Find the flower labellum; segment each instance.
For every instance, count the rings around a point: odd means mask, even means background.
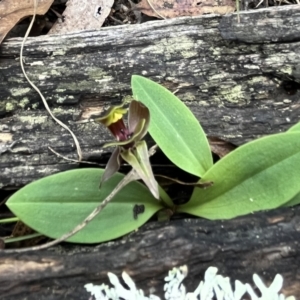
[[[123,120],[123,116],[127,111],[122,105],[112,107],[104,117],[95,119],[95,121],[104,125],[109,129],[116,139],[116,141],[110,142],[104,145],[103,147],[116,146],[116,148],[112,154],[108,162],[104,173],[101,179],[100,185],[106,181],[116,173],[119,169],[122,159],[131,165],[150,190],[154,197],[158,199],[159,198],[158,185],[154,177],[149,159],[147,144],[142,139],[146,134],[148,129],[150,118],[150,114],[148,108],[141,103],[135,100],[132,100],[128,109],[128,125],[126,126]]]

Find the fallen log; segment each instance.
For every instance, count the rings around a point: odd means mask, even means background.
[[[240,13],[241,23],[237,23],[235,14],[226,16],[209,15],[191,18],[187,17],[64,35],[29,38],[26,43],[24,56],[28,75],[39,87],[57,117],[69,125],[78,137],[84,153],[84,160],[99,161],[107,152],[100,148],[110,137],[102,127],[93,123],[80,123],[130,94],[130,78],[132,74],[140,74],[159,82],[179,96],[193,111],[203,126],[208,135],[220,137],[238,145],[263,135],[284,131],[299,120],[300,48],[300,34],[298,30],[300,5],[272,8]],[[31,252],[24,254],[10,254],[0,253],[0,299],[88,299],[89,295],[82,286],[87,283],[99,284],[107,281],[107,272],[113,272],[119,276],[124,269],[145,292],[163,296],[163,280],[169,270],[176,266],[188,265],[189,275],[185,283],[188,291],[193,291],[202,279],[205,271],[209,266],[218,266],[220,274],[252,284],[252,274],[257,273],[269,284],[278,272],[285,278],[283,293],[300,297],[299,272],[300,256],[299,249],[300,207],[257,213],[227,221],[209,221],[201,219],[180,219],[167,222],[150,222],[135,232],[119,240],[104,244],[87,246],[83,245],[63,244],[45,251]],[[69,157],[76,158],[72,137],[50,119],[39,98],[23,77],[18,61],[21,39],[9,39],[0,46],[0,70],[0,189],[16,188],[47,175],[77,167],[79,164],[68,162],[49,151],[48,146]]]
[[[202,219],[179,219],[166,222],[151,222],[143,226],[137,231],[121,239],[104,244],[90,246],[67,244],[60,245],[45,251],[31,252],[23,254],[5,254],[0,251],[0,295],[3,300],[13,299],[15,300],[28,298],[32,300],[49,299],[89,299],[89,295],[84,288],[86,283],[100,284],[104,282],[108,283],[107,272],[112,272],[119,276],[124,270],[135,280],[137,287],[143,289],[146,294],[152,293],[159,296],[163,299],[163,292],[164,278],[170,269],[184,265],[188,266],[189,274],[184,283],[190,293],[194,291],[203,277],[204,273],[209,266],[216,266],[219,270],[219,274],[253,285],[252,274],[257,273],[265,282],[268,287],[278,272],[284,277],[284,287],[282,291],[287,295],[294,295],[298,300],[300,296],[300,277],[299,273],[300,257],[299,243],[300,237],[300,207],[296,207],[256,213],[230,220],[222,221],[210,221]]]
[[[208,135],[222,138],[238,145],[263,135],[284,131],[299,120],[300,48],[300,34],[297,28],[300,17],[300,5],[290,5],[240,13],[241,22],[237,23],[235,14],[226,16],[210,15],[195,17],[187,17],[122,26],[93,31],[29,38],[26,43],[24,55],[26,71],[45,96],[55,115],[69,126],[77,136],[83,150],[85,160],[99,160],[106,153],[100,148],[110,137],[102,127],[94,123],[79,123],[93,115],[102,111],[110,105],[119,102],[126,96],[130,95],[130,79],[132,74],[139,74],[155,80],[176,93],[192,110],[203,126]],[[78,165],[56,156],[47,147],[52,147],[61,154],[77,159],[74,143],[69,133],[56,124],[48,115],[39,97],[22,75],[18,59],[22,39],[14,38],[2,43],[0,50],[1,65],[0,70],[0,146],[8,145],[13,141],[18,141],[12,148],[0,154],[0,188],[15,188],[50,174],[77,167]]]

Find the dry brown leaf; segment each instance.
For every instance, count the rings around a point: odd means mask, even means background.
[[[28,16],[33,15],[34,7],[34,0],[26,0],[28,1],[20,0],[2,0],[0,3],[0,43],[1,43],[9,31],[22,19]],[[42,15],[46,13],[50,7],[54,0],[39,0],[37,8],[37,14]]]
[[[12,233],[11,237],[21,237],[35,233],[36,232],[21,221],[18,221],[15,226]],[[45,239],[45,236],[39,236],[34,238],[23,240],[24,241],[15,242],[15,247],[29,247],[37,244],[41,241]]]
[[[233,12],[235,9],[235,1],[231,0],[173,0],[164,0],[166,1],[158,0],[143,0],[134,7],[139,10],[143,13],[150,16],[157,17],[172,18],[182,16],[193,16],[211,13],[218,14],[225,14]],[[152,6],[154,10],[150,7]],[[149,4],[150,1],[151,6]]]
[[[221,158],[223,157],[238,147],[229,142],[223,140],[217,137],[208,137],[209,144],[212,152],[217,155]]]
[[[67,7],[63,13],[62,18],[57,21],[54,25],[49,32],[49,34],[60,34],[67,33],[84,30],[93,30],[101,28],[102,25],[107,17],[110,13],[114,0],[91,0],[87,1],[79,0],[69,0],[67,3]]]

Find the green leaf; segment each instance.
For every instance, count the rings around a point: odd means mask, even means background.
[[[210,181],[214,182],[213,186],[206,189],[195,188],[194,192],[190,200],[187,204],[178,207],[177,211],[184,212],[210,219],[228,219],[256,211],[277,208],[290,200],[299,192],[300,170],[300,132],[293,133],[282,133],[262,138],[246,144],[240,147],[226,156],[215,164],[202,178],[200,182]]]
[[[34,182],[24,187],[14,194],[6,203],[10,210],[26,224],[38,232],[43,234],[52,238],[57,238],[70,231],[87,217],[114,188],[124,176],[118,173],[109,180],[99,190],[99,180],[104,171],[103,169],[77,169],[49,176]],[[130,232],[141,226],[155,213],[162,208],[161,203],[154,198],[145,186],[138,182],[131,182],[120,191],[98,216],[94,219],[84,228],[69,239],[68,242],[85,243],[97,243],[114,239]],[[144,212],[137,215],[134,214],[135,205],[144,206]]]
[[[174,204],[172,200],[163,188],[159,185],[158,184],[159,194],[160,198],[164,205],[164,206],[173,210],[174,206]]]
[[[295,196],[294,195],[293,199],[283,205],[285,207],[289,207],[294,206],[300,204],[300,192]],[[298,122],[287,131],[288,133],[293,132],[299,132],[300,130],[300,122]]]
[[[300,204],[300,192],[298,193],[289,201],[282,206],[286,207],[289,207],[294,206]]]
[[[201,177],[213,164],[211,151],[205,134],[198,121],[189,109],[172,93],[160,85],[150,80],[140,76],[134,75],[131,82],[133,94],[133,97],[147,106],[150,111],[150,124],[149,131],[152,137],[165,154],[175,165],[188,172],[197,176]]]
[[[155,198],[159,199],[159,195],[158,184],[154,177],[151,165],[150,164],[147,145],[145,141],[140,141],[135,143],[135,149],[121,150],[121,156],[137,173],[149,189]]]
[[[287,132],[299,132],[300,130],[300,122],[297,123],[290,128],[289,128]]]
[[[283,205],[284,207],[288,207],[293,206],[300,204],[300,192],[295,196],[294,195],[293,199]],[[292,132],[299,132],[300,130],[300,122],[297,123],[290,128],[289,129],[287,132],[289,133]]]

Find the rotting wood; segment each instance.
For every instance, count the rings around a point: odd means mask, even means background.
[[[49,299],[89,299],[89,295],[82,286],[87,283],[99,284],[107,281],[107,272],[112,272],[119,276],[124,270],[135,280],[137,287],[143,289],[147,295],[152,287],[152,293],[163,297],[163,280],[169,270],[176,266],[187,265],[190,273],[184,283],[189,291],[194,291],[209,266],[217,266],[220,274],[252,284],[252,274],[257,273],[268,285],[278,272],[284,277],[284,287],[283,292],[287,295],[294,295],[298,300],[300,296],[300,277],[299,273],[300,257],[300,207],[295,207],[257,213],[227,221],[210,221],[202,219],[193,219],[175,220],[168,222],[152,222],[145,225],[136,232],[116,241],[96,246],[89,246],[66,244],[44,251],[6,255],[0,252],[0,292],[2,300],[27,298],[32,300]]]
[[[262,9],[249,11],[248,13],[242,13],[241,16],[240,23],[237,22],[235,15],[231,14],[223,17],[219,23],[219,27],[222,37],[227,40],[237,41],[249,43],[286,42],[295,42],[300,41],[300,33],[297,27],[300,20],[300,12],[299,5],[288,7],[278,7],[270,9]],[[256,20],[255,26],[251,25],[253,20]],[[297,76],[299,80],[299,73]]]
[[[300,80],[300,34],[296,30],[300,15],[300,5],[292,5],[284,7],[264,9],[253,12],[241,12],[241,24],[235,24],[236,15],[224,16],[209,15],[200,17],[188,17],[108,28],[59,36],[43,36],[27,39],[24,54],[27,73],[40,89],[52,107],[56,116],[69,125],[78,137],[84,153],[84,159],[99,158],[104,153],[101,147],[110,137],[101,126],[91,123],[77,123],[112,103],[119,103],[123,97],[130,94],[130,78],[132,74],[140,74],[159,82],[176,93],[192,110],[203,126],[208,135],[217,136],[236,144],[240,144],[263,135],[284,131],[299,120],[300,110],[299,88]],[[47,175],[73,168],[78,166],[57,157],[49,151],[48,146],[69,157],[76,158],[73,142],[69,134],[55,124],[46,113],[38,96],[29,86],[21,73],[18,58],[22,39],[11,39],[2,44],[0,50],[1,65],[0,70],[0,133],[9,134],[12,141],[18,141],[13,148],[0,155],[0,187],[17,187]],[[278,22],[284,23],[285,30],[278,30]],[[270,38],[273,31],[277,42]]]

